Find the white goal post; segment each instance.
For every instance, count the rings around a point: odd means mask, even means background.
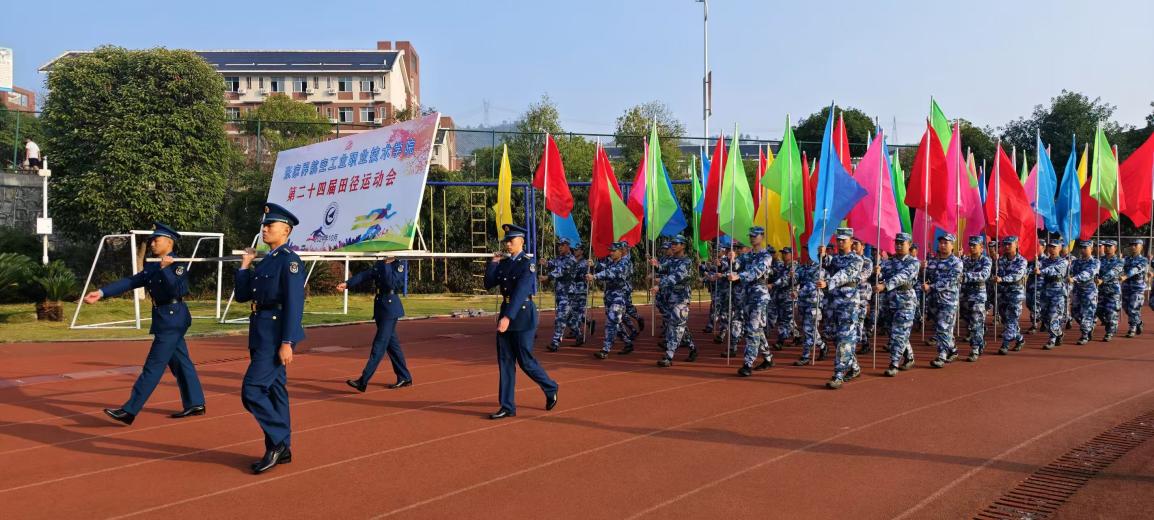
[[[72,319],[69,328],[74,329],[141,329],[141,322],[152,318],[141,316],[141,302],[144,298],[143,288],[132,291],[134,314],[133,319],[78,325],[77,321],[84,304],[83,295],[87,294],[106,243],[111,239],[128,239],[130,255],[128,261],[130,272],[136,273],[136,261],[138,253],[137,237],[150,235],[154,232],[150,230],[132,230],[127,233],[106,235],[101,238]],[[222,254],[224,250],[224,234],[217,232],[203,232],[177,231],[183,237],[197,237],[196,243],[190,256],[181,260],[187,263],[189,269],[198,257],[198,253],[202,242],[216,243],[217,254]],[[216,290],[214,315],[202,316],[193,315],[191,318],[218,319],[222,316],[223,261],[216,261]]]

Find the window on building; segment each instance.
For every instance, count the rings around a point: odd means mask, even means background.
[[[306,77],[296,77],[293,81],[293,92],[305,92],[308,88],[308,83]]]
[[[237,107],[226,107],[226,113],[227,119],[232,120],[240,120],[240,109]]]
[[[238,91],[240,87],[240,78],[236,76],[224,76],[225,88],[226,92],[230,92],[234,93]]]
[[[353,123],[353,108],[349,107],[342,107],[338,109],[338,121],[342,123]]]
[[[319,85],[319,76],[314,76],[313,79],[313,89],[316,90],[320,88]]]
[[[263,89],[265,85],[264,84],[264,77],[258,77],[258,88],[262,88]]]
[[[270,92],[285,92],[285,88],[286,86],[284,77],[271,77],[270,80]]]
[[[371,107],[362,107],[360,110],[360,120],[363,122],[376,122],[376,110]]]
[[[340,77],[338,81],[338,92],[352,92],[352,86],[353,82],[351,77]]]
[[[246,89],[247,89],[251,90],[252,88],[251,76],[247,77],[245,77],[246,85]]]
[[[330,76],[328,77],[326,77],[326,88],[332,88],[332,77]]]
[[[331,107],[326,107],[324,112],[326,117],[330,119],[334,118],[333,108]]]
[[[372,92],[376,88],[376,84],[374,80],[370,78],[363,78],[360,82],[360,92]]]

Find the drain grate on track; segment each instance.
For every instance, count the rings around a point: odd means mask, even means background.
[[[1080,489],[1091,479],[1118,459],[1154,436],[1154,410],[1107,430],[1081,446],[1068,452],[1048,465],[1039,469],[974,517],[978,519],[1033,520],[1049,518]]]

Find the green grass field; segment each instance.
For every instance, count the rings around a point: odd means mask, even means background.
[[[0,343],[11,342],[78,340],[148,339],[149,320],[142,320],[141,329],[130,328],[112,329],[70,329],[69,325],[75,310],[75,303],[67,301],[64,305],[64,322],[42,322],[36,320],[35,307],[32,303],[0,305]],[[311,297],[307,302],[303,325],[336,324],[370,320],[372,316],[372,296],[365,294],[355,294],[349,296],[349,313],[341,314],[342,298],[336,295]],[[497,311],[498,298],[492,295],[412,295],[403,299],[407,317],[437,316],[470,309],[480,309],[487,312]],[[76,325],[80,325],[133,319],[132,300],[125,298],[114,298],[83,307]],[[222,324],[213,318],[193,319],[188,335],[242,334],[247,332],[247,324]],[[189,305],[193,316],[213,316],[215,306],[212,300],[190,300]],[[229,319],[246,317],[248,310],[248,304],[234,304],[228,315]],[[537,295],[537,300],[544,309],[552,309],[552,293]],[[645,292],[636,292],[632,300],[638,304],[647,302]],[[145,301],[141,303],[142,319],[150,315],[149,303]],[[600,306],[601,294],[596,293],[595,304]],[[131,327],[134,323],[123,323],[116,326]]]

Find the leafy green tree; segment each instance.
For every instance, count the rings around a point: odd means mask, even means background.
[[[1091,99],[1082,93],[1063,90],[1060,94],[1052,98],[1049,106],[1037,104],[1029,117],[1022,117],[1008,123],[999,130],[1005,149],[1016,147],[1019,153],[1035,154],[1036,138],[1039,132],[1044,143],[1051,147],[1050,155],[1055,163],[1062,165],[1070,153],[1071,136],[1076,135],[1080,149],[1083,143],[1091,142],[1100,121],[1110,141],[1115,143],[1127,129],[1118,123],[1110,120],[1117,107],[1098,98]]]
[[[844,119],[847,137],[850,144],[850,152],[852,157],[859,157],[865,154],[867,136],[876,133],[876,127],[875,120],[859,109],[851,107],[839,107],[837,115],[841,115]],[[823,135],[830,110],[828,106],[798,121],[795,130],[795,136],[799,143],[799,148],[808,153],[809,158],[817,158],[820,154]]]
[[[70,238],[91,241],[108,232],[137,228],[160,219],[180,229],[209,229],[214,227],[225,192],[225,167],[230,148],[225,133],[225,115],[222,79],[210,65],[192,52],[162,49],[130,50],[117,47],[101,47],[92,52],[57,61],[46,82],[50,91],[44,105],[43,119],[54,172],[51,200],[60,230]]]
[[[677,172],[685,170],[679,167],[681,160],[680,143],[686,132],[686,126],[675,117],[667,105],[658,101],[650,101],[627,109],[616,121],[615,142],[622,150],[624,157],[624,166],[634,170],[640,162],[644,152],[644,139],[649,136],[652,123],[656,123],[664,163],[672,176],[677,176]]]
[[[243,129],[244,133],[262,138],[267,144],[267,149],[274,152],[311,144],[333,133],[332,126],[326,117],[317,112],[316,108],[311,104],[294,100],[283,94],[274,94],[266,99],[264,103],[246,114]]]
[[[9,111],[6,107],[0,106],[0,168],[9,169],[13,167],[13,158],[15,157],[15,165],[19,166],[24,160],[24,138],[28,137],[42,146],[42,152],[46,157],[50,151],[44,148],[42,121],[33,114],[15,111]]]

